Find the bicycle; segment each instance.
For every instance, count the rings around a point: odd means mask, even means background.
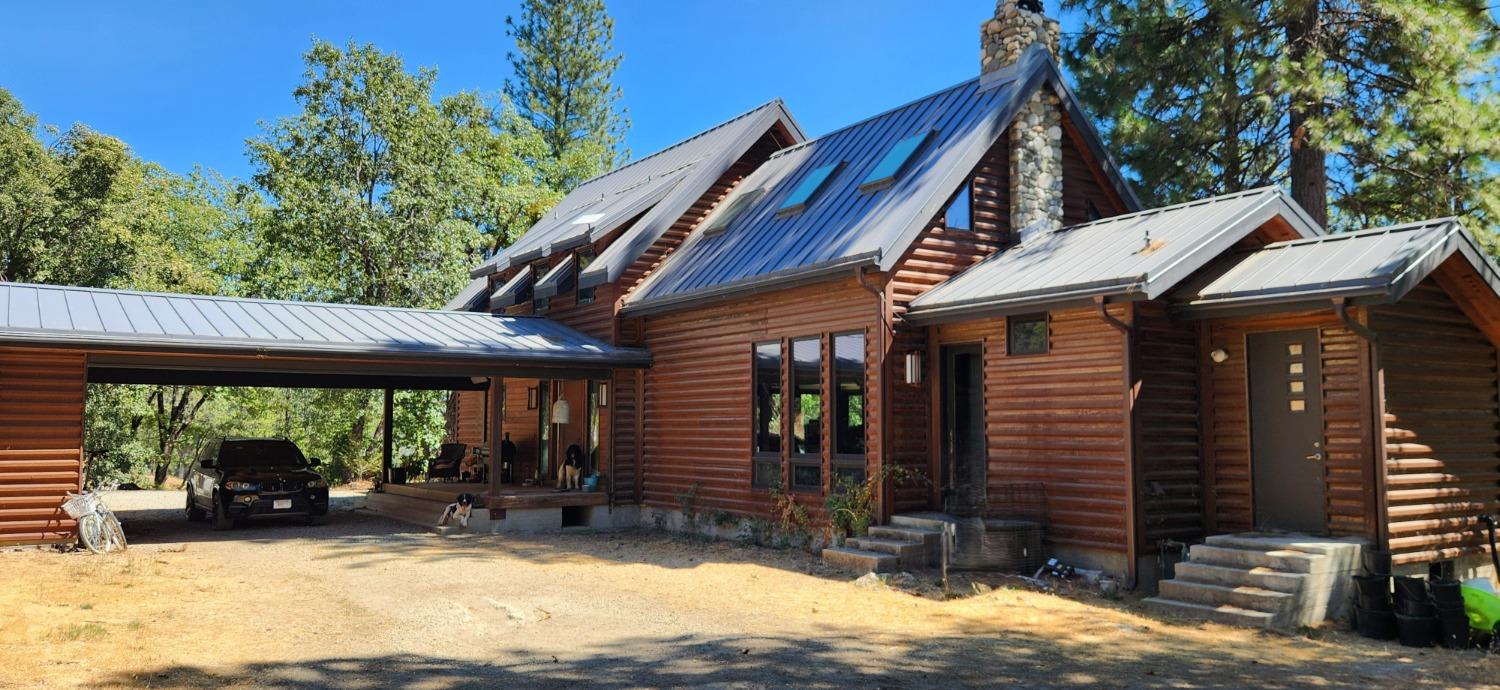
[[[127,543],[123,530],[117,518],[105,505],[97,493],[90,491],[76,494],[68,491],[68,498],[62,505],[64,512],[77,521],[79,536],[85,547],[95,554],[102,554],[117,550],[127,550]]]

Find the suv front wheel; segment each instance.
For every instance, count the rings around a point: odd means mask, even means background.
[[[200,522],[206,519],[207,515],[205,510],[200,507],[196,504],[196,496],[191,488],[187,490],[186,509],[186,513],[188,520],[195,522]]]
[[[214,530],[222,531],[231,529],[234,524],[233,518],[229,514],[227,506],[223,500],[223,496],[217,496],[213,503],[214,508],[212,526]]]

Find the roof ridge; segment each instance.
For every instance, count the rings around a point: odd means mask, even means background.
[[[1450,224],[1462,224],[1457,216],[1442,217],[1375,227],[1343,232],[1339,232],[1313,237],[1286,240],[1266,245],[1260,249],[1266,249],[1307,244],[1376,235],[1418,230]]]
[[[1163,206],[1145,209],[1131,213],[1112,216],[1069,226],[1060,227],[1051,231],[1053,233],[1066,232],[1120,221],[1146,217],[1153,215],[1195,206],[1269,193],[1279,193],[1283,190],[1274,184],[1260,187],[1221,194]]]
[[[963,81],[906,102],[836,129],[779,150],[773,153],[768,160],[774,160],[806,147],[811,144],[893,114],[922,102],[932,99],[979,81],[980,77],[973,77]]]
[[[695,134],[645,156],[628,162],[620,166],[580,182],[575,189],[596,181],[601,180],[685,145],[770,107],[778,105],[785,106],[784,102],[780,97],[776,97],[771,100],[700,131]]]
[[[373,311],[395,311],[438,314],[443,315],[466,314],[482,314],[478,312],[468,312],[456,310],[371,305],[310,301],[290,299],[282,300],[263,298],[193,293],[181,293],[49,284],[0,281],[0,289],[14,287],[58,291],[81,291],[95,294],[130,295],[145,297],[181,298],[209,300],[228,300],[233,302],[318,307],[331,307]],[[507,315],[484,315],[502,318]]]

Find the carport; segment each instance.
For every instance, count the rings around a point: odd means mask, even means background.
[[[379,389],[385,392],[382,470],[389,478],[392,450],[392,402],[394,390],[485,390],[490,399],[490,428],[498,428],[504,377],[582,380],[607,378],[612,370],[643,368],[650,363],[645,351],[614,347],[545,318],[442,311],[126,291],[0,282],[0,544],[73,540],[73,523],[59,508],[66,492],[82,488],[85,385],[100,383]],[[500,434],[489,434],[491,464],[498,462]],[[492,495],[501,473],[490,468]]]

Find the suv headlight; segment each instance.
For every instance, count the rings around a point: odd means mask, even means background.
[[[223,484],[225,489],[233,491],[257,491],[259,488],[259,484],[255,482],[235,481],[228,481]]]
[[[320,478],[309,480],[306,485],[309,488],[327,488],[329,485],[327,481]]]

